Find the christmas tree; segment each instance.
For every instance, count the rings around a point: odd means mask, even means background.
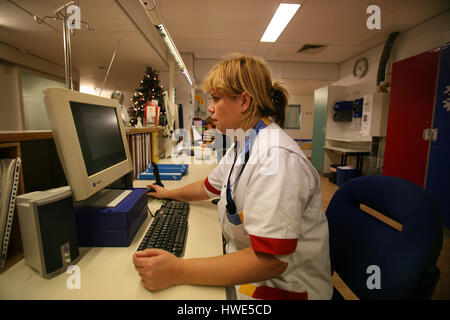
[[[132,99],[132,103],[129,109],[130,121],[130,125],[134,125],[137,124],[137,118],[140,117],[144,120],[145,110],[145,106],[147,102],[151,102],[151,100],[157,100],[162,113],[166,112],[165,111],[163,105],[163,89],[160,83],[158,73],[150,67],[147,67],[146,72],[143,79],[140,83],[140,88],[136,89],[136,91]]]

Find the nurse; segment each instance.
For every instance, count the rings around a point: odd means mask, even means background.
[[[211,94],[212,102],[208,109],[217,129],[223,133],[234,137],[235,142],[218,165],[205,179],[181,188],[168,190],[156,185],[147,186],[157,191],[148,195],[157,198],[169,198],[186,202],[221,196],[218,205],[219,217],[226,242],[225,254],[217,257],[190,259],[181,259],[163,250],[148,249],[134,253],[133,261],[145,287],[152,291],[182,284],[211,285],[228,286],[228,297],[242,299],[330,299],[332,295],[327,220],[322,206],[321,191],[319,175],[296,143],[282,130],[288,98],[287,92],[278,82],[272,83],[269,68],[265,61],[256,57],[243,55],[235,55],[213,66],[204,83],[204,90]]]

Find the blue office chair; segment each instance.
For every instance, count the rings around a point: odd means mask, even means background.
[[[340,277],[359,299],[430,299],[440,275],[440,270],[435,266],[442,246],[443,228],[437,208],[429,196],[424,190],[413,183],[403,179],[387,176],[373,175],[355,178],[346,182],[337,190],[328,206],[326,213],[329,222],[331,267]],[[361,203],[404,225],[400,231],[397,230],[359,208]],[[333,300],[343,297],[334,289]]]

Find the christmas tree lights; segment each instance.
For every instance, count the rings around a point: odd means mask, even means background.
[[[131,105],[129,109],[130,121],[130,125],[137,125],[137,118],[140,117],[144,120],[145,112],[145,106],[147,101],[158,100],[158,105],[161,109],[161,113],[165,112],[163,105],[163,88],[160,84],[159,76],[157,72],[150,67],[147,67],[146,72],[143,78],[140,82],[140,88],[136,89],[136,91],[131,101]]]

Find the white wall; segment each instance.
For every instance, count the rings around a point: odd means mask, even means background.
[[[65,73],[64,66],[59,65],[21,51],[16,48],[0,43],[0,60],[6,61],[0,63],[0,95],[1,99],[0,104],[0,130],[24,130],[23,117],[22,96],[20,80],[20,70],[35,72],[43,77],[65,79]],[[73,78],[75,82],[80,82],[79,73],[73,69]]]
[[[306,81],[333,81],[339,79],[339,68],[338,64],[317,63],[300,63],[290,62],[268,61],[273,81],[281,79],[288,89],[289,95],[289,104],[298,104],[302,106],[301,111],[302,112],[301,119],[300,129],[289,129],[285,131],[294,139],[312,139],[313,126],[314,96],[314,90],[308,93],[299,93],[296,89],[295,84],[297,80]],[[195,59],[194,64],[195,68],[194,70],[197,83],[201,84],[209,71],[220,60],[206,59]]]
[[[339,66],[339,80],[330,84],[336,86],[344,86],[348,88],[346,98],[350,100],[361,97],[365,94],[376,92],[376,81],[380,58],[384,47],[384,43],[363,52],[346,61],[342,62]],[[354,65],[358,59],[363,57],[365,57],[368,61],[368,70],[366,75],[362,78],[355,78],[353,75],[353,71]]]
[[[184,128],[189,128],[192,122],[192,118],[194,117],[195,95],[195,88],[190,86],[188,82],[180,70],[175,72],[176,104],[181,104],[183,109],[183,122]],[[192,79],[194,76],[194,58],[193,54],[189,53],[182,53],[182,58],[189,73]]]
[[[176,91],[175,103],[179,105],[181,104],[183,109],[183,124],[185,128],[191,124],[194,116],[194,99],[195,95],[194,93],[195,89],[190,87],[186,79],[182,73],[176,66],[175,72],[174,87]],[[181,55],[186,67],[191,75],[191,78],[194,78],[194,56],[190,53],[182,53]],[[169,72],[167,71],[165,72],[159,72],[160,83],[163,87],[164,90],[169,90]]]
[[[450,23],[450,9],[427,20],[405,32],[400,33],[391,51],[391,57],[386,68],[388,73],[392,71],[392,63],[399,61],[428,50],[436,48],[442,45],[447,41],[450,41],[449,37]],[[332,83],[331,85],[342,86],[347,86],[347,98],[350,100],[361,96],[367,93],[372,93],[376,92],[376,82],[379,63],[385,43],[384,42],[376,46],[363,52],[339,64],[339,80]],[[369,62],[369,66],[368,73],[361,79],[354,78],[352,73],[355,62],[362,57],[366,57]]]
[[[22,130],[22,115],[21,104],[19,99],[20,95],[18,85],[19,83],[17,67],[14,65],[0,62],[0,98],[1,96],[0,105],[0,131],[5,130]]]
[[[290,80],[339,80],[339,68],[338,64],[324,63],[314,63],[292,62],[268,61],[269,66],[273,80],[281,79],[286,82]],[[194,64],[194,74],[198,84],[201,84],[209,71],[214,65],[221,60],[207,59],[195,59]],[[310,95],[314,95],[313,91]]]
[[[286,129],[285,131],[294,139],[312,139],[313,125],[314,98],[314,96],[296,95],[291,95],[290,98],[289,104],[297,105],[301,105],[301,118],[300,129]]]
[[[15,65],[26,67],[30,69],[42,72],[54,76],[65,79],[65,70],[64,66],[59,65],[21,51],[19,49],[0,43],[0,59],[7,61]],[[79,80],[79,73],[75,70],[73,70],[73,79],[78,82]]]
[[[405,32],[400,34],[393,49],[393,54],[394,62],[399,61],[418,54],[428,50],[436,48],[450,41],[450,10],[446,10],[440,14],[433,17]]]

